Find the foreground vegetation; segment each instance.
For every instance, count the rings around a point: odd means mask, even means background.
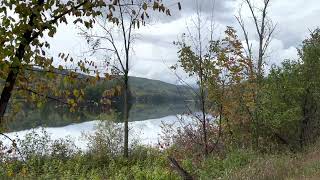
[[[155,147],[146,147],[136,144],[131,146],[130,159],[123,158],[119,144],[122,140],[118,128],[113,126],[108,123],[104,123],[109,127],[99,128],[94,135],[86,136],[89,140],[89,149],[85,153],[76,148],[71,140],[51,140],[49,135],[44,131],[40,134],[33,132],[26,135],[25,139],[17,141],[21,155],[24,157],[24,162],[20,156],[14,157],[10,157],[0,154],[2,161],[0,165],[0,178],[3,179],[164,179],[181,179],[178,173],[171,165],[167,157],[175,154],[175,146],[161,151]],[[183,156],[178,160],[183,168],[189,172],[194,177],[199,177],[199,179],[310,179],[319,177],[320,169],[320,144],[317,143],[298,153],[294,153],[287,151],[272,153],[260,153],[251,149],[241,148],[227,148],[223,153],[217,154],[213,154],[207,157]]]

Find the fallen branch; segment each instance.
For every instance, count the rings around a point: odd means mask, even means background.
[[[172,157],[168,156],[168,158],[172,166],[179,174],[184,180],[194,180],[194,179],[187,171],[182,168],[176,160]]]

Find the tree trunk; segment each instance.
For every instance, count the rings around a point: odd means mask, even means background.
[[[202,118],[202,128],[203,134],[204,152],[207,157],[209,151],[208,148],[207,132],[206,111],[205,96],[205,92],[203,82],[203,73],[202,64],[202,60],[200,57],[200,75],[199,73],[200,81],[200,98]]]
[[[125,89],[124,96],[124,157],[127,158],[129,157],[129,148],[128,150],[129,144],[129,131],[128,127],[129,109],[129,92],[128,79],[128,75],[126,72],[124,79],[124,85]]]
[[[33,33],[29,30],[25,32],[23,36],[24,40],[19,46],[17,52],[16,50],[15,56],[18,60],[18,62],[16,66],[10,66],[11,69],[10,70],[6,79],[6,82],[1,94],[0,103],[0,124],[2,124],[2,121],[4,117],[9,101],[11,97],[14,86],[16,82],[16,80],[20,71],[19,67],[23,58],[24,57],[26,44],[29,44],[31,40],[31,33]],[[33,25],[33,23],[30,23],[33,20],[34,16],[31,16],[31,17],[29,24],[29,25]]]
[[[19,72],[18,68],[16,71],[10,70],[10,71],[7,77],[4,89],[3,89],[0,100],[0,124],[2,124],[2,119],[3,121],[4,117],[9,101],[11,97],[11,94],[13,90],[15,83]]]
[[[4,117],[9,101],[11,97],[14,86],[16,82],[16,80],[20,71],[19,67],[21,63],[25,53],[25,47],[32,42],[32,30],[28,29],[23,35],[23,39],[20,44],[15,54],[15,56],[18,61],[17,65],[13,67],[14,66],[10,66],[10,70],[6,79],[5,87],[3,89],[0,100],[0,125],[2,125]],[[28,23],[29,26],[32,27],[34,26],[34,19],[36,18],[36,14],[34,13],[33,12]],[[38,4],[39,6],[44,4],[44,0],[38,0]]]
[[[204,152],[207,157],[208,153],[208,146],[207,133],[207,129],[206,116],[205,109],[204,96],[201,101],[202,101],[202,119],[203,117],[202,121],[203,119],[202,125],[203,131],[204,147]]]

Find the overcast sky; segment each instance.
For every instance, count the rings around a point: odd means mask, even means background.
[[[187,33],[187,26],[191,26],[191,19],[196,16],[195,0],[180,0],[182,7],[180,12],[176,6],[171,7],[171,11],[172,17],[162,17],[150,25],[142,28],[138,30],[139,38],[134,44],[134,53],[132,59],[130,75],[160,80],[171,83],[177,83],[177,78],[168,67],[177,62],[177,48],[172,42],[178,40],[182,33]],[[278,25],[268,53],[268,67],[272,64],[280,64],[283,59],[297,59],[297,54],[296,48],[298,48],[303,40],[308,36],[310,30],[314,29],[320,25],[319,17],[320,17],[320,0],[271,0],[271,5],[269,11],[269,17]],[[76,56],[82,56],[84,52],[88,50],[84,39],[78,35],[79,30],[72,25],[64,25],[59,27],[56,36],[50,40],[51,44],[50,54],[55,57],[59,52],[66,52]],[[226,26],[232,26],[239,30],[239,27],[234,17],[238,12],[242,0],[215,0],[213,15],[216,26],[216,30],[215,34],[219,39]],[[212,4],[214,0],[200,0],[203,4],[202,9],[204,16],[209,16],[212,12]],[[242,12],[249,29],[253,27],[250,20],[250,15],[247,9],[243,6]],[[256,35],[250,29],[250,41],[255,44]],[[176,2],[176,0],[167,0],[170,4]],[[255,2],[262,0],[252,0]]]

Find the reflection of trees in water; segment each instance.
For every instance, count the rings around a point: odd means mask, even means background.
[[[104,120],[112,120],[117,122],[121,121],[122,117],[121,108],[112,111],[103,109],[103,107],[93,105],[83,108],[79,109],[75,112],[71,113],[68,108],[62,106],[58,106],[55,102],[50,102],[45,105],[40,109],[35,108],[31,109],[30,108],[26,108],[15,116],[13,120],[7,123],[8,131],[15,131],[28,129],[40,126],[55,127],[59,127],[68,125],[74,123],[79,123],[87,121],[95,120],[99,119]],[[185,103],[181,101],[182,102],[153,103],[149,103],[145,104],[137,103],[132,105],[130,112],[129,121],[137,121],[150,119],[159,118],[171,115],[180,114],[186,112],[186,108]]]
[[[151,119],[164,117],[169,115],[173,115],[185,113],[187,111],[185,103],[181,102],[179,103],[175,103],[169,104],[171,103],[153,104],[134,104],[130,112],[130,119],[131,121],[135,121]]]

